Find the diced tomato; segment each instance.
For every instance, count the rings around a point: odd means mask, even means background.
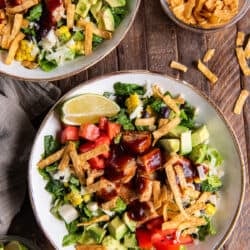
[[[106,117],[101,117],[99,120],[99,126],[100,130],[106,130],[106,127],[108,120]]]
[[[110,140],[108,136],[104,134],[105,135],[102,135],[95,140],[96,147],[97,146],[103,144],[110,144]]]
[[[84,153],[91,150],[95,148],[96,146],[95,142],[93,142],[89,141],[91,142],[86,142],[80,145],[79,147],[79,151],[80,153]]]
[[[100,135],[100,130],[96,125],[92,124],[85,123],[87,124],[82,124],[79,131],[79,136],[90,141],[95,141]]]
[[[107,126],[106,124],[106,128],[107,134],[110,139],[111,140],[120,133],[121,127],[121,125],[116,123],[113,123],[108,121]]]
[[[96,169],[102,169],[106,166],[105,165],[104,159],[98,156],[94,157],[89,160],[88,161],[91,167],[91,168]]]
[[[61,143],[63,144],[67,142],[68,141],[74,141],[79,140],[79,128],[74,126],[65,126],[62,131],[61,134]]]
[[[146,228],[152,232],[153,233],[161,232],[162,231],[161,227],[163,222],[163,217],[157,217],[159,218],[155,218],[150,220],[146,223]]]
[[[184,235],[186,236],[180,235],[179,240],[180,244],[189,244],[193,243],[193,239],[191,235]]]
[[[140,228],[136,229],[136,237],[140,248],[150,248],[152,247],[151,236],[151,232],[148,230],[143,228]]]
[[[155,233],[152,237],[152,244],[155,248],[157,250],[179,250],[179,245],[181,244],[176,243],[175,245],[174,241],[174,237],[173,239],[172,235],[165,235],[161,233]]]

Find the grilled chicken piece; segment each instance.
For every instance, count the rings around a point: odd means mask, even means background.
[[[145,201],[149,201],[151,197],[152,193],[152,191],[153,181],[149,179],[148,178],[143,176],[140,176],[136,178],[136,185],[137,191],[139,195],[139,199],[141,202]]]
[[[134,200],[138,198],[138,196],[134,189],[133,188],[132,189],[130,185],[126,184],[120,186],[119,195],[122,199],[127,204]]]
[[[127,183],[133,178],[136,172],[136,169],[137,167],[135,159],[131,156],[124,154],[126,155],[118,155],[114,157],[113,158],[110,162],[109,160],[108,166],[105,169],[105,177],[108,179],[116,182]]]
[[[96,178],[100,177],[104,174],[104,170],[92,169],[90,167],[87,171],[87,175],[86,184],[87,186],[90,185],[94,183]]]
[[[91,193],[95,193],[96,192],[97,197],[100,202],[105,202],[110,200],[117,196],[119,189],[115,184],[111,182],[104,178],[102,178],[97,182],[88,186],[87,187],[87,192]]]
[[[151,219],[159,216],[155,210],[153,205],[152,202],[148,201],[149,202],[142,202],[138,200],[140,199],[137,199],[133,201],[128,205],[128,214],[131,219],[137,221],[137,226],[139,226],[147,221]]]
[[[149,174],[153,172],[158,169],[161,165],[162,161],[161,152],[159,148],[154,148],[149,152],[143,155],[138,157],[137,163],[141,166],[142,170]]]
[[[144,153],[150,148],[151,144],[151,140],[152,140],[150,132],[144,131],[140,132],[136,131],[137,132],[127,132],[123,133],[122,138],[122,143],[127,150],[134,154],[142,154]]]

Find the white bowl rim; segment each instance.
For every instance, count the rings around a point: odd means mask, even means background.
[[[107,49],[105,53],[100,54],[94,61],[84,67],[80,68],[77,69],[69,73],[64,74],[52,77],[38,78],[26,78],[21,76],[15,75],[10,74],[5,72],[0,69],[0,75],[11,77],[11,78],[24,81],[31,82],[40,82],[55,81],[64,79],[78,74],[88,69],[99,62],[117,48],[117,47],[125,37],[133,24],[137,14],[139,8],[141,3],[141,0],[136,0],[136,5],[132,12],[130,19],[131,17],[131,19],[128,25],[124,30],[123,34],[118,38],[117,37],[117,41],[114,41],[113,45],[111,44],[109,49]],[[87,60],[87,56],[85,56],[86,58]],[[112,41],[112,40],[113,39],[109,40]]]
[[[203,93],[196,87],[186,81],[175,78],[168,75],[164,73],[160,73],[155,71],[143,70],[122,70],[95,77],[84,82],[83,82],[64,94],[53,106],[49,111],[42,122],[33,141],[35,142],[48,119],[50,115],[58,104],[63,100],[66,95],[70,95],[71,93],[80,89],[84,86],[90,85],[96,81],[117,75],[130,74],[137,74],[157,76],[161,76],[170,80],[178,81],[179,83],[184,85],[188,87],[197,94],[204,99],[207,103],[211,105],[224,123],[229,131],[235,147],[239,156],[240,160],[241,172],[241,183],[240,198],[238,206],[231,223],[228,228],[225,234],[217,245],[215,249],[220,249],[225,243],[230,236],[234,229],[239,218],[243,204],[245,195],[246,177],[246,172],[244,159],[240,144],[237,138],[236,134],[233,129],[229,122],[219,107],[215,103],[215,102]],[[31,187],[31,167],[32,169],[31,157],[30,159],[28,169],[28,188],[29,196],[32,208],[37,222],[39,226],[42,230],[44,234],[53,246],[53,241],[41,225],[42,225],[39,217],[36,212],[35,205],[33,199],[33,195]],[[32,155],[34,149],[34,145],[32,147],[30,155]]]

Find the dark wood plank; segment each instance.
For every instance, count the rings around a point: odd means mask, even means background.
[[[147,57],[146,44],[145,39],[146,41],[146,37],[144,26],[145,28],[144,2],[142,2],[140,7],[136,18],[135,21],[130,30],[121,43],[118,47],[117,52],[118,50],[118,58],[119,70],[142,69],[147,69]]]
[[[171,76],[175,77],[179,77],[179,72],[170,68],[169,65],[172,60],[176,60],[178,56],[177,50],[177,46],[176,27],[163,12],[159,3],[159,1],[150,1],[144,0],[145,8],[145,17],[146,41],[148,61],[148,70],[164,73],[166,73]]]

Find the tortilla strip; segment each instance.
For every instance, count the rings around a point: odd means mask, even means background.
[[[163,216],[163,220],[166,221],[168,220],[168,204],[164,204],[163,206],[163,210],[162,214]]]
[[[11,64],[14,59],[15,56],[18,48],[19,46],[19,42],[24,39],[25,35],[21,32],[20,31],[12,42],[9,49],[7,57],[5,60],[5,64]]]
[[[22,14],[16,14],[14,17],[13,25],[12,29],[8,42],[11,43],[11,42],[16,36],[20,30],[22,26],[23,16]]]
[[[247,62],[245,58],[245,53],[242,47],[238,47],[240,48],[236,48],[236,53],[238,60],[239,64],[244,75],[249,76],[250,76],[250,68],[248,66]]]
[[[80,161],[83,161],[84,162],[90,159],[99,155],[108,151],[109,151],[109,147],[108,144],[102,144],[98,146],[94,148],[94,149],[81,154],[79,156]]]
[[[249,95],[249,91],[248,91],[244,89],[245,90],[242,90],[235,104],[234,109],[234,113],[237,114],[241,114],[241,113],[243,109],[243,107]]]
[[[43,159],[37,163],[37,166],[41,169],[46,168],[44,167],[48,166],[57,161],[61,158],[64,152],[65,148],[64,146],[62,149],[61,149],[49,156],[44,159]]]
[[[150,126],[154,125],[154,124],[156,120],[156,119],[155,117],[152,117],[148,118],[136,118],[135,123],[136,126]]]
[[[14,14],[22,12],[30,8],[31,7],[32,7],[39,3],[39,0],[25,0],[27,1],[23,1],[23,3],[13,7],[7,7],[6,10],[7,13]]]
[[[215,49],[208,49],[203,58],[203,62],[208,62],[210,59],[211,61],[211,59],[213,56],[215,52]]]
[[[187,19],[190,19],[192,14],[193,9],[195,6],[196,0],[188,0],[185,5],[184,13],[184,17]]]
[[[153,201],[154,204],[157,203],[157,202],[159,199],[161,193],[160,182],[161,181],[153,181],[152,187]]]
[[[102,170],[93,169],[89,167],[87,171],[87,176],[88,176],[86,180],[86,185],[88,186],[94,183],[95,179],[96,178],[97,178],[103,175],[104,174],[104,170],[100,169]]]
[[[176,182],[176,177],[173,166],[171,163],[170,165],[168,161],[164,166],[168,181],[171,189],[174,195],[175,201],[181,213],[184,217],[188,217],[187,213],[186,213],[182,204],[181,195],[179,188]]]
[[[245,52],[245,57],[246,59],[250,59],[250,36],[249,38],[246,45],[244,52]]]
[[[9,44],[8,42],[11,31],[11,22],[8,22],[2,29],[1,33],[2,33],[1,45],[0,47],[4,49],[8,49],[9,48]]]
[[[110,39],[112,38],[112,34],[111,32],[99,29],[94,25],[93,26],[93,33],[98,36],[105,39]],[[82,19],[81,19],[77,22],[77,26],[81,27],[85,29],[85,27],[88,22]]]
[[[159,128],[163,126],[164,125],[166,125],[169,121],[169,119],[165,118],[160,118],[158,122],[158,126]]]
[[[77,245],[76,248],[76,250],[107,250],[105,246],[99,245]]]
[[[197,201],[197,203],[204,203],[210,198],[211,194],[210,192],[203,192]]]
[[[75,173],[79,179],[82,184],[86,183],[85,182],[84,174],[83,170],[80,165],[79,155],[77,153],[75,145],[73,142],[69,142],[69,153],[71,160],[73,164],[73,168]]]
[[[215,84],[216,83],[218,79],[216,75],[212,72],[211,72],[209,68],[200,61],[202,60],[199,60],[198,63],[198,68],[201,73],[203,73],[204,76],[213,84]]]
[[[178,164],[174,166],[175,171],[178,177],[181,188],[183,191],[187,186],[187,184],[183,169],[184,168],[180,165]]]
[[[180,70],[184,72],[187,72],[188,68],[186,65],[185,67],[185,65],[173,60],[172,62],[171,60],[170,66],[173,70],[174,69]]]
[[[82,226],[86,226],[90,225],[94,223],[103,222],[109,221],[110,217],[109,216],[105,214],[106,215],[102,215],[98,217],[96,217],[90,220],[90,221],[78,223],[77,225],[78,227]]]
[[[179,117],[175,117],[175,118],[171,120],[166,124],[160,127],[160,128],[153,132],[154,141],[153,144],[154,146],[158,139],[159,139],[163,136],[167,134],[167,133],[178,125],[181,121]]]
[[[70,159],[69,154],[69,148],[68,144],[65,148],[65,150],[64,150],[62,158],[58,166],[59,171],[60,170],[64,170],[67,166],[68,167]]]
[[[192,199],[196,199],[200,196],[200,192],[190,187],[186,187],[183,192],[183,195],[186,196],[190,197]]]
[[[74,20],[75,8],[76,7],[74,3],[73,5],[70,1],[67,6],[67,20],[66,18],[67,22],[67,26],[69,29],[73,28],[74,24]]]
[[[84,47],[85,55],[88,55],[92,53],[92,48],[93,32],[93,24],[91,22],[87,22],[85,26],[85,36]]]
[[[245,33],[243,32],[238,32],[237,35],[236,42],[236,46],[243,46],[243,45],[245,38]]]
[[[195,217],[192,217],[190,218],[186,221],[183,222],[179,224],[177,230],[179,231],[183,231],[185,229],[189,228],[198,227],[204,225],[208,224],[207,223],[207,222],[204,217],[199,218]]]

